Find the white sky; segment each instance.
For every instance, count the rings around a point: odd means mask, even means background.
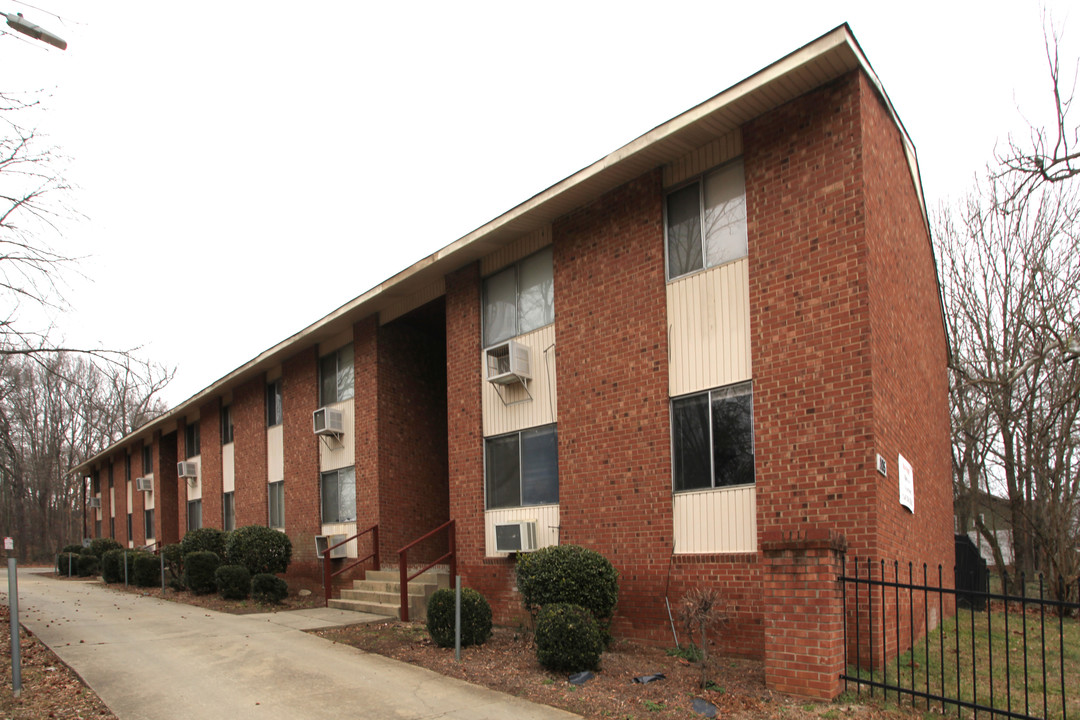
[[[233,1],[199,6],[152,2],[61,0],[0,0],[0,11],[18,12],[69,41],[66,53],[12,34],[0,35],[0,91],[48,88],[53,96],[36,126],[72,159],[66,175],[77,187],[67,201],[86,218],[67,224],[54,249],[84,258],[66,280],[65,297],[71,309],[54,321],[69,344],[128,348],[179,369],[165,400],[177,404],[271,346],[392,275],[551,185],[846,21],[881,79],[917,147],[929,206],[963,194],[1009,132],[1025,134],[1025,117],[1042,121],[1051,108],[1038,1],[996,2],[843,2],[740,3],[710,2],[320,2]],[[1062,55],[1070,69],[1080,55],[1080,19],[1065,0],[1047,0],[1045,6],[1065,32]]]

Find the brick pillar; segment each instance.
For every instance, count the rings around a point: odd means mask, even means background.
[[[842,686],[839,678],[844,664],[842,588],[839,581],[846,544],[842,535],[825,529],[794,532],[765,532],[762,544],[763,557],[765,652],[765,673],[767,688],[800,696],[831,700],[841,693]]]

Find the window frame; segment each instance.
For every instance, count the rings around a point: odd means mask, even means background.
[[[284,499],[284,480],[280,480],[274,482],[268,483],[268,527],[279,530],[284,530],[285,526]],[[280,524],[275,524],[275,508],[280,518]]]
[[[282,378],[267,383],[266,406],[267,427],[274,427],[283,423],[283,409]]]
[[[154,508],[146,508],[143,513],[144,515],[144,541],[148,538],[154,538],[156,537],[154,529]]]
[[[126,528],[127,532],[126,539],[129,541],[133,541],[133,513],[129,511],[127,514],[126,523]]]
[[[549,244],[528,255],[493,272],[481,279],[481,340],[484,348],[491,347],[550,325],[555,322],[554,262],[553,245]],[[550,320],[534,327],[522,328],[521,319],[522,315],[521,310],[522,289],[521,284],[522,266],[544,253],[551,254],[551,299]],[[489,339],[488,296],[488,284],[492,279],[511,271],[514,275],[514,305],[515,309],[514,330],[510,336],[493,339]]]
[[[188,532],[203,528],[202,519],[202,499],[187,500],[187,519],[186,523]],[[193,523],[193,516],[197,515],[197,524]],[[196,511],[194,514],[193,509]]]
[[[149,444],[144,444],[142,449],[143,461],[143,474],[153,474],[153,465],[152,446]]]
[[[669,417],[671,437],[671,449],[672,492],[677,494],[740,487],[751,487],[756,485],[756,440],[754,429],[753,383],[750,379],[706,390],[671,398],[669,402]],[[716,431],[714,420],[714,393],[724,393],[735,397],[750,396],[749,416],[750,462],[751,481],[736,483],[718,483],[716,463]],[[709,461],[709,486],[679,487],[678,474],[679,470],[677,458],[681,456],[676,445],[676,434],[677,430],[676,409],[677,404],[703,397],[707,398],[705,411],[708,423],[708,436],[707,449]]]
[[[748,256],[748,214],[746,206],[746,178],[744,157],[740,155],[667,189],[664,194],[663,211],[664,243],[664,260],[665,276],[669,282],[738,260]],[[747,245],[746,253],[710,264],[708,260],[708,239],[706,233],[706,182],[709,177],[717,175],[737,164],[743,168],[742,176],[744,216],[742,220],[743,241]],[[702,266],[674,275],[671,266],[671,248],[669,214],[669,201],[671,197],[696,184],[698,190],[698,228]]]
[[[201,441],[198,421],[185,425],[185,460],[188,460],[201,454]]]
[[[527,428],[484,438],[484,496],[485,510],[497,510],[543,506],[559,504],[560,479],[559,474],[558,439],[557,423]],[[524,483],[527,481],[525,468],[529,465],[524,454],[522,436],[526,434],[538,435],[550,431],[554,450],[554,500],[546,499],[536,502],[523,503],[527,494]],[[516,438],[517,456],[517,498],[518,504],[493,504],[491,481],[489,474],[491,462],[489,450],[495,443],[500,443],[509,438]],[[546,482],[551,482],[552,478],[546,478]]]
[[[231,409],[231,405],[225,405],[220,408],[221,430],[221,444],[224,445],[234,442],[234,427]]]
[[[323,524],[356,522],[357,518],[355,483],[355,466],[346,466],[341,468],[321,472],[319,485],[320,493],[320,519]],[[350,470],[353,488],[351,509],[352,517],[342,516],[341,476]],[[330,476],[334,476],[337,497],[335,503],[337,514],[335,518],[326,517],[327,502],[326,482]]]
[[[222,503],[223,520],[222,527],[223,531],[227,532],[235,529],[235,491],[223,492]]]
[[[355,367],[354,344],[351,342],[335,350],[319,357],[318,366],[319,407],[323,407],[355,398]],[[335,363],[335,381],[333,398],[326,397],[324,363],[332,357]],[[348,394],[338,395],[338,389],[342,384],[342,371],[347,366],[350,380],[346,386]],[[349,360],[347,364],[342,362],[343,354],[347,351]]]

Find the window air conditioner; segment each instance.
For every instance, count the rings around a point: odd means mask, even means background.
[[[313,430],[315,435],[338,435],[344,432],[344,420],[342,411],[327,407],[317,409],[313,414]]]
[[[177,474],[179,478],[197,478],[198,474],[198,468],[197,463],[191,462],[177,462]]]
[[[153,491],[153,479],[150,477],[138,477],[136,480],[136,491],[151,492]]]
[[[328,548],[343,542],[348,537],[344,534],[337,534],[333,535],[319,535],[315,536],[316,548],[316,552],[319,558],[322,559],[324,551]],[[333,548],[330,553],[330,559],[336,559],[347,558],[347,545],[342,545],[339,547]]]
[[[485,352],[485,376],[487,381],[496,384],[506,385],[531,379],[530,360],[530,347],[512,340],[488,348]]]
[[[101,497],[90,497],[89,500],[89,507],[92,509],[101,509]]]
[[[525,552],[537,550],[537,522],[532,520],[498,524],[495,525],[496,552]]]

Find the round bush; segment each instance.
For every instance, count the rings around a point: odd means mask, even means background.
[[[97,557],[92,554],[82,554],[78,557],[77,566],[77,573],[79,577],[88,577],[97,574],[99,570],[99,561]]]
[[[165,565],[171,580],[182,581],[183,571],[183,555],[180,543],[164,545],[160,551],[162,556],[164,556]]]
[[[225,545],[227,533],[219,529],[210,527],[205,527],[188,531],[179,544],[181,556],[185,556],[193,552],[206,551],[213,552],[221,558],[225,558]]]
[[[288,587],[286,581],[268,573],[260,573],[251,578],[251,594],[253,599],[260,603],[275,604],[279,603],[288,596]]]
[[[224,599],[243,600],[249,596],[251,588],[251,575],[244,566],[236,565],[222,565],[217,568],[214,576],[219,595]]]
[[[59,555],[57,561],[57,568],[58,574],[65,576],[71,575],[73,576],[78,574],[78,566],[80,554],[71,552],[64,552]]]
[[[106,551],[118,549],[123,549],[119,542],[112,538],[105,537],[103,538],[96,538],[92,540],[89,547],[90,553],[100,560]]]
[[[614,613],[618,596],[618,573],[610,562],[598,552],[574,545],[548,546],[535,552],[519,554],[517,562],[517,583],[526,606],[532,610],[554,603],[570,603],[587,608],[598,621],[608,623]]]
[[[129,555],[129,560],[132,565],[132,576],[128,579],[133,580],[134,584],[140,587],[150,587],[159,586],[161,581],[161,561],[158,556],[148,552],[137,552]]]
[[[492,634],[492,612],[489,604],[479,592],[470,588],[461,588],[461,642],[463,646],[483,644]],[[455,591],[448,589],[439,589],[432,594],[427,605],[427,629],[434,642],[441,647],[450,647],[455,645]]]
[[[217,588],[215,581],[215,573],[221,562],[220,557],[215,553],[208,551],[196,551],[184,556],[184,582],[189,589],[196,594],[206,594],[214,592]]]
[[[253,576],[264,573],[285,573],[291,560],[292,548],[291,541],[284,533],[265,526],[253,525],[239,528],[229,533],[226,541],[225,556],[228,563],[245,566]]]
[[[105,552],[102,557],[100,565],[102,577],[106,584],[123,582],[124,577],[123,573],[124,555],[124,551],[120,549],[113,549]]]
[[[74,554],[80,554],[83,547],[81,544],[71,544],[63,547],[61,553],[67,554],[69,553]]]
[[[555,603],[544,606],[539,612],[535,633],[538,660],[544,667],[556,671],[568,671],[572,672],[597,669],[604,644],[603,633],[588,608],[577,605],[564,603]]]

